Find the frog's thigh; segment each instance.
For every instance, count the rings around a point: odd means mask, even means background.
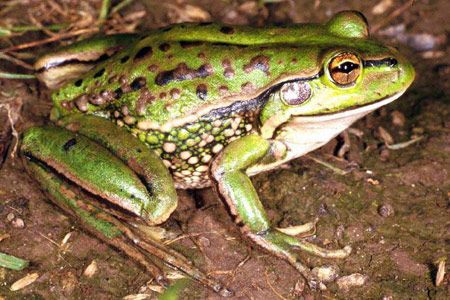
[[[25,133],[22,149],[26,154],[38,159],[90,192],[99,196],[144,218],[149,224],[158,224],[166,220],[171,213],[176,207],[177,201],[176,192],[170,174],[158,156],[140,141],[129,134],[125,129],[119,128],[107,120],[91,116],[76,116],[65,119],[63,122],[67,127],[77,131],[82,134],[76,134],[61,128],[34,128]]]

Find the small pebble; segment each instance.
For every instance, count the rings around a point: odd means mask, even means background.
[[[201,246],[205,247],[209,247],[211,244],[209,239],[205,237],[202,236],[198,238],[198,241]]]
[[[379,206],[378,210],[378,214],[383,217],[385,218],[390,216],[394,214],[394,208],[389,204],[383,204]]]
[[[31,273],[13,283],[10,288],[11,291],[17,291],[31,284],[39,278],[39,274],[37,273]]]
[[[383,162],[388,160],[390,155],[390,150],[385,148],[383,148],[380,152],[380,160],[383,161]]]
[[[367,281],[369,276],[358,273],[355,273],[350,275],[342,277],[336,280],[336,282],[338,285],[339,289],[346,291],[350,289],[351,287],[355,287],[364,285]]]
[[[339,225],[336,229],[336,230],[335,234],[337,239],[342,239],[344,235],[345,228],[343,224]]]
[[[404,115],[404,114],[399,111],[396,110],[391,113],[392,123],[394,125],[399,127],[403,127],[405,124],[406,119]]]
[[[89,278],[90,278],[98,271],[98,267],[96,262],[94,259],[85,270],[84,269],[83,275]]]
[[[14,220],[15,216],[13,213],[9,213],[7,216],[7,221],[10,222],[13,220]]]
[[[377,132],[378,135],[383,142],[387,144],[393,144],[394,142],[394,141],[391,135],[387,130],[380,126],[379,125]]]
[[[11,223],[14,228],[23,228],[25,227],[25,223],[24,223],[23,219],[19,218],[15,218],[17,219],[14,219]]]
[[[325,266],[317,267],[313,268],[311,272],[313,276],[320,280],[322,282],[326,283],[334,281],[338,276],[339,272],[339,268],[337,266],[333,265],[328,265],[330,266]]]

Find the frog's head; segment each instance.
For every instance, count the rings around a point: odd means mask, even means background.
[[[299,156],[322,145],[349,126],[355,121],[372,111],[395,100],[403,94],[413,81],[415,73],[411,64],[397,50],[383,45],[369,38],[368,33],[368,26],[364,17],[359,12],[340,12],[323,27],[325,32],[315,38],[311,37],[311,46],[298,55],[311,58],[310,64],[317,64],[316,73],[305,77],[291,78],[280,84],[269,96],[268,100],[261,113],[262,134],[282,140],[292,148],[291,156]]]

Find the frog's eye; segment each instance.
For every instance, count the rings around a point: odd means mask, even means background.
[[[291,105],[298,105],[304,102],[310,98],[311,94],[311,89],[308,83],[300,81],[295,81],[293,82],[285,83],[281,88],[280,93],[281,91],[281,98],[286,104]]]
[[[341,53],[335,57],[331,60],[328,66],[329,73],[333,81],[339,85],[346,86],[354,83],[360,75],[361,71],[361,63],[359,59],[355,54],[351,53]]]

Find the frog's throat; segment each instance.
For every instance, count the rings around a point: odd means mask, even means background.
[[[275,139],[285,144],[287,148],[286,156],[281,160],[269,165],[259,166],[255,166],[247,170],[248,175],[253,175],[260,172],[272,169],[290,160],[297,158],[322,146],[335,137],[356,121],[371,112],[399,98],[406,90],[404,90],[371,104],[335,113],[319,115],[305,116],[296,116],[292,117],[285,123],[278,127],[278,133]]]

